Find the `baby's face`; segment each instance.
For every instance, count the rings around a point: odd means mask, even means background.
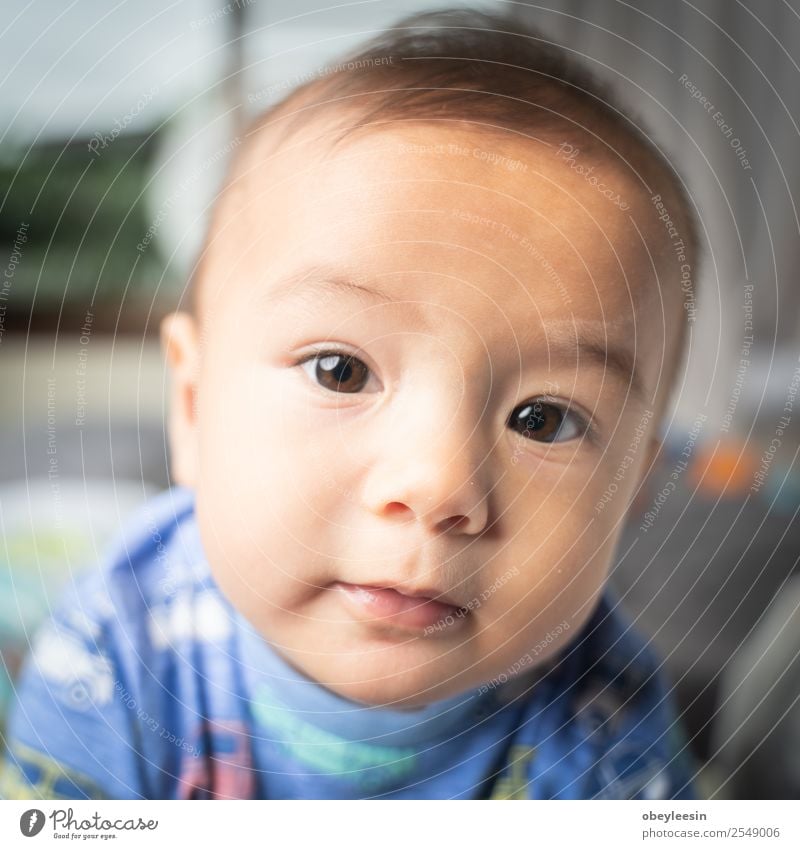
[[[412,707],[544,663],[576,636],[603,587],[624,514],[649,462],[666,362],[673,358],[680,309],[665,280],[661,294],[654,267],[665,249],[656,211],[634,181],[586,160],[610,192],[603,193],[551,146],[528,141],[499,142],[484,134],[422,125],[361,135],[333,149],[317,142],[285,150],[243,180],[215,237],[203,292],[202,343],[172,358],[197,363],[195,411],[174,448],[182,482],[196,487],[199,528],[215,578],[234,605],[295,667],[342,695],[360,702]],[[607,197],[618,192],[629,210]]]

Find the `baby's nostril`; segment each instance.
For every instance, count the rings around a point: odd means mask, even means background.
[[[467,517],[463,515],[458,515],[449,517],[442,522],[442,530],[447,531],[452,529],[458,526],[467,521]]]
[[[400,502],[391,502],[386,505],[385,511],[387,515],[391,516],[396,515],[400,516],[409,511],[408,507]]]

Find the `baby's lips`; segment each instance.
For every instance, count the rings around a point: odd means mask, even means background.
[[[380,587],[336,582],[330,586],[341,592],[349,608],[361,619],[368,622],[378,620],[414,630],[423,630],[444,622],[452,623],[457,619],[464,618],[468,611],[443,599],[418,594],[412,596],[390,587]]]

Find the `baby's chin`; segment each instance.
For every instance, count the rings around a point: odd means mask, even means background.
[[[275,645],[280,645],[284,658],[304,675],[343,699],[369,707],[383,707],[395,710],[412,710],[461,695],[467,696],[486,691],[486,681],[492,685],[547,663],[559,647],[556,643],[544,650],[529,664],[514,664],[515,659],[525,654],[530,642],[491,661],[474,639],[459,638],[449,639],[442,635],[411,639],[408,634],[392,635],[384,631],[365,631],[357,627],[336,635],[328,633],[313,635],[282,630],[280,637],[274,633],[263,636]]]
[[[303,674],[340,697],[364,706],[402,710],[418,708],[477,688],[478,684],[462,676],[455,675],[452,663],[447,658],[409,657],[407,650],[391,656],[385,652],[374,654],[358,652],[309,657],[307,653],[295,657],[290,651],[286,659]]]
[[[362,664],[350,680],[346,670],[340,670],[337,678],[317,682],[337,695],[350,701],[368,707],[380,707],[392,710],[418,710],[430,704],[462,695],[466,697],[479,694],[514,679],[527,686],[541,675],[542,671],[547,668],[550,658],[546,658],[541,662],[520,670],[513,674],[502,673],[493,678],[489,675],[489,684],[474,680],[467,672],[460,676],[454,676],[451,662],[446,664],[446,669],[437,674],[432,670],[424,676],[416,675],[408,669],[398,671],[396,675],[387,675],[385,663],[372,680]],[[306,674],[316,677],[309,669]]]

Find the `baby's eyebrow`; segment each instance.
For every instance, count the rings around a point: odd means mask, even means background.
[[[577,353],[578,365],[589,363],[611,373],[626,383],[632,395],[645,402],[648,396],[634,354],[626,344],[615,342],[609,338],[608,327],[601,322],[574,319],[569,321],[546,321],[538,325],[539,331],[534,338],[546,347],[548,356],[551,361],[564,360],[574,360]]]
[[[274,283],[259,301],[271,304],[284,300],[295,298],[305,298],[310,294],[318,294],[337,290],[357,297],[363,300],[378,300],[388,304],[394,300],[384,293],[356,280],[356,275],[344,274],[341,269],[330,268],[323,266],[309,266],[296,271]]]

